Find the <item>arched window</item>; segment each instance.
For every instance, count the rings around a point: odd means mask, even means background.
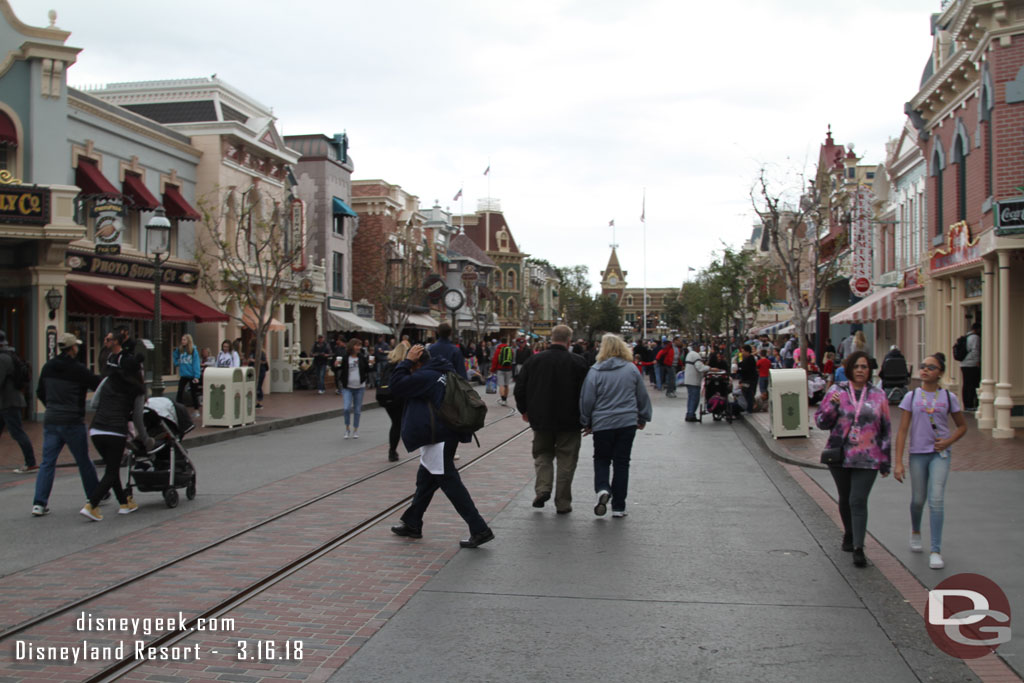
[[[0,171],[6,171],[15,177],[18,177],[19,170],[17,167],[17,154],[19,143],[17,127],[11,117],[4,111],[0,109]]]
[[[502,273],[499,269],[492,272],[492,287],[495,289],[502,289]]]
[[[506,276],[506,288],[512,290],[516,289],[516,274],[514,270],[508,269]]]
[[[958,221],[966,220],[967,194],[966,159],[967,152],[964,148],[963,138],[957,134],[953,152],[955,161],[957,165],[957,208],[956,215]]]
[[[979,124],[982,127],[985,165],[985,191],[986,197],[993,197],[993,156],[992,125],[993,89],[987,63],[982,70],[982,90],[979,104],[980,108]]]
[[[943,205],[944,201],[943,192],[943,172],[945,165],[945,157],[940,138],[936,137],[932,155],[930,174],[935,178],[935,190],[934,194],[935,210],[935,226],[934,237],[941,237],[944,232],[944,222]]]
[[[501,300],[499,299],[494,301],[495,312],[496,315],[500,317],[503,315],[502,304]]]
[[[625,298],[626,305],[631,306],[633,305],[634,301],[633,296],[628,294]]]
[[[509,297],[506,302],[506,317],[510,317],[515,315],[517,308],[515,299],[513,297]]]

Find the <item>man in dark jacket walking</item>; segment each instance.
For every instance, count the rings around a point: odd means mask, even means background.
[[[68,446],[78,467],[84,491],[88,498],[99,483],[96,471],[88,455],[87,434],[84,422],[86,393],[90,390],[96,390],[101,378],[76,360],[81,342],[74,334],[64,333],[59,340],[60,353],[43,366],[38,382],[36,396],[45,405],[43,451],[42,462],[37,476],[32,511],[33,516],[41,516],[50,512],[47,506],[53,483],[56,462],[64,444]],[[116,358],[121,350],[119,344],[112,348],[110,356]]]
[[[22,411],[27,405],[23,389],[16,387],[13,379],[16,370],[14,357],[15,349],[9,346],[5,332],[0,329],[0,435],[6,429],[21,448],[24,460],[24,466],[13,470],[17,473],[22,474],[32,473],[38,470],[32,442],[24,430],[22,422]]]
[[[582,429],[579,412],[579,395],[589,367],[582,356],[569,352],[568,347],[573,331],[566,325],[558,325],[552,329],[551,348],[531,357],[524,365],[515,384],[514,395],[517,409],[533,430],[533,443],[532,450],[536,474],[534,507],[541,508],[550,499],[554,483],[556,512],[564,514],[572,511],[571,487],[578,460]],[[554,463],[557,459],[557,483],[552,482],[555,478]]]
[[[435,492],[440,488],[469,526],[470,538],[460,541],[461,547],[474,548],[494,539],[494,534],[478,511],[454,464],[454,453],[461,437],[448,428],[437,415],[446,390],[446,373],[454,369],[446,358],[432,356],[418,343],[411,348],[405,360],[397,365],[391,374],[391,390],[394,397],[406,400],[402,421],[402,439],[407,450],[420,449],[420,465],[417,472],[416,489],[410,506],[402,516],[399,524],[390,528],[397,535],[412,538],[422,538],[423,516]]]
[[[451,342],[452,326],[448,323],[441,323],[438,327],[437,332],[438,338],[436,342],[430,345],[428,349],[430,357],[435,358],[441,357],[447,359],[456,373],[464,379],[468,379],[465,366],[464,355],[457,345]]]

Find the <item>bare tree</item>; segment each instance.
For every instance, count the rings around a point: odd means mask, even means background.
[[[423,237],[422,231],[414,226],[411,217],[382,243],[373,246],[378,252],[367,257],[373,275],[359,284],[359,291],[363,297],[380,305],[387,323],[393,327],[396,337],[400,338],[414,307],[428,306],[427,292],[423,288],[423,282],[432,269],[432,249]],[[373,261],[379,265],[376,269],[372,268]]]
[[[255,335],[255,360],[258,373],[263,353],[266,335],[270,328],[274,312],[287,296],[294,285],[294,269],[299,267],[305,246],[301,225],[294,225],[290,214],[280,202],[266,195],[255,184],[242,191],[231,187],[213,203],[204,199],[199,202],[205,230],[195,254],[200,267],[199,283],[222,308],[243,325],[252,329]]]
[[[751,201],[763,224],[762,248],[767,247],[784,280],[801,351],[801,364],[805,369],[808,361],[807,346],[807,324],[825,290],[841,273],[841,255],[848,242],[847,234],[851,198],[827,170],[819,168],[815,180],[805,184],[798,190],[795,205],[786,203],[786,196],[777,190],[763,167],[751,192]]]

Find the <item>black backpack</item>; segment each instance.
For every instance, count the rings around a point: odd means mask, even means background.
[[[12,372],[7,376],[6,380],[10,382],[14,388],[20,391],[24,391],[29,385],[31,381],[31,366],[12,351],[4,351],[12,361]]]
[[[396,364],[389,362],[381,368],[380,372],[379,385],[376,391],[376,402],[382,407],[386,408],[394,404],[394,399],[390,387],[391,377]]]
[[[967,341],[967,335],[958,338],[954,344],[952,350],[952,355],[955,360],[962,361],[966,358],[968,352]]]

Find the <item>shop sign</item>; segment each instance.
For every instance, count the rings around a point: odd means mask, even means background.
[[[919,268],[915,268],[903,273],[903,281],[900,288],[906,288],[919,286],[921,283],[921,272]]]
[[[106,255],[117,255],[121,253],[124,228],[122,217],[123,213],[123,201],[118,198],[104,198],[97,201],[91,208],[91,214],[95,219],[94,239],[96,253]]]
[[[43,225],[49,224],[50,219],[50,192],[48,188],[34,186],[14,185],[0,185],[0,223]]]
[[[47,360],[50,360],[54,358],[58,355],[57,330],[56,326],[52,325],[48,325],[46,329],[46,342]]]
[[[872,288],[871,278],[872,274],[871,223],[871,202],[873,194],[867,187],[859,186],[855,193],[850,226],[851,255],[850,262],[850,273],[849,282],[852,293],[858,297],[865,297],[871,292]]]
[[[935,271],[940,269],[958,265],[980,258],[980,251],[979,242],[980,238],[976,237],[972,240],[970,228],[966,221],[961,221],[949,227],[946,237],[946,244],[933,251],[930,260],[930,270]]]
[[[296,262],[291,265],[292,271],[299,272],[304,271],[307,265],[306,260],[306,236],[305,213],[305,203],[300,199],[294,197],[291,201],[290,220],[291,237],[293,248],[298,250]]]
[[[72,272],[152,283],[154,278],[154,265],[144,261],[133,261],[126,258],[87,253],[69,252],[66,258],[66,264]],[[173,266],[166,263],[162,267],[162,283],[195,287],[198,281],[198,269]]]
[[[995,232],[997,236],[1003,236],[1020,234],[1024,234],[1024,198],[996,202],[995,221]]]

